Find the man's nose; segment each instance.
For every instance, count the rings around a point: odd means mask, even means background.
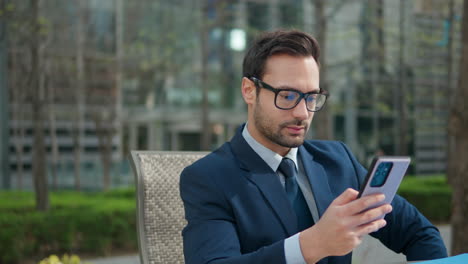
[[[300,120],[304,120],[308,119],[309,115],[309,111],[307,109],[306,103],[303,97],[296,106],[296,107],[293,108],[293,116],[298,119]]]

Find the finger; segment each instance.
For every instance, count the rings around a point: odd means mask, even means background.
[[[362,212],[352,217],[350,224],[355,226],[359,226],[373,221],[387,214],[392,211],[392,206],[389,204],[384,204],[384,205]]]
[[[332,204],[337,205],[343,205],[347,204],[352,201],[354,201],[357,197],[358,193],[356,190],[349,188],[348,188],[333,201]]]
[[[347,210],[352,214],[356,214],[360,213],[369,208],[375,207],[385,199],[385,195],[383,194],[372,194],[358,199],[349,203],[347,206]]]
[[[363,225],[357,227],[355,232],[357,236],[361,237],[368,234],[375,232],[382,228],[386,225],[386,221],[383,219],[379,219]]]

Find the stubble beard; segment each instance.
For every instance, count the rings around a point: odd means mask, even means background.
[[[254,113],[254,119],[255,125],[259,133],[265,137],[272,142],[283,147],[292,148],[299,147],[304,143],[305,137],[307,133],[309,128],[309,124],[305,121],[301,120],[293,120],[280,123],[276,128],[274,122],[272,122],[261,108],[260,104],[257,104]],[[299,126],[304,126],[304,131],[303,135],[290,136],[281,132],[287,127],[292,125]]]

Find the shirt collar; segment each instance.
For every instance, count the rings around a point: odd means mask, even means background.
[[[242,130],[242,135],[251,148],[265,161],[272,170],[276,172],[283,158],[284,157],[275,152],[267,148],[260,143],[251,136],[247,128],[248,122],[244,127],[243,132]],[[298,147],[294,148],[291,148],[289,152],[285,156],[293,161],[298,169],[297,156]]]

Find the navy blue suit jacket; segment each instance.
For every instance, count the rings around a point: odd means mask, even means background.
[[[205,157],[183,170],[180,180],[180,193],[184,204],[186,218],[188,222],[182,233],[183,237],[185,260],[187,264],[213,263],[285,263],[284,240],[295,234],[296,217],[277,175],[253,150],[244,139],[240,128],[233,139]],[[364,179],[366,171],[358,162],[343,143],[332,141],[315,141],[307,141],[300,147],[298,152],[311,185],[320,216],[324,213],[332,201],[346,189],[351,188],[358,190]],[[393,251],[406,254],[408,260],[420,260],[442,258],[448,254],[438,231],[417,209],[401,197],[396,195],[392,203],[393,211],[385,217],[388,225],[377,232],[371,234]],[[334,256],[323,259],[318,263],[351,263],[351,254],[344,256]]]

